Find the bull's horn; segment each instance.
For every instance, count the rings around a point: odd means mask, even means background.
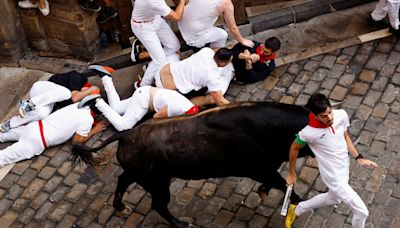
[[[344,104],[344,101],[334,102],[335,101],[330,101],[332,107],[335,107],[341,105],[343,102]]]

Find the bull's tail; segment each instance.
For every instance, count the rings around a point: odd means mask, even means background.
[[[96,147],[89,147],[83,144],[73,143],[73,145],[72,152],[74,157],[74,161],[75,161],[79,158],[88,165],[93,166],[97,165],[91,153],[97,151],[103,148],[112,142],[116,141],[120,139],[125,135],[126,131],[122,131],[124,132],[118,132],[114,134],[98,146]]]

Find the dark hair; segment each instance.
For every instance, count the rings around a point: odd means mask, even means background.
[[[281,44],[279,39],[275,37],[270,37],[272,38],[268,38],[265,42],[265,44],[264,44],[266,48],[268,48],[272,50],[272,52],[275,52],[280,49]]]
[[[314,94],[309,98],[309,99],[305,107],[311,111],[314,115],[317,115],[325,111],[329,107],[331,107],[331,105],[329,101],[325,95],[318,93]]]
[[[233,54],[232,50],[224,47],[222,48],[221,48],[215,53],[214,58],[219,61],[229,61],[231,58]]]

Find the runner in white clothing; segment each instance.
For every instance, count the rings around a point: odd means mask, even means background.
[[[155,112],[153,118],[159,118],[170,117],[185,114],[196,114],[198,111],[198,107],[194,105],[187,98],[175,91],[166,89],[162,89],[149,86],[143,86],[134,91],[133,95],[125,100],[121,100],[115,88],[111,77],[114,71],[112,68],[98,65],[90,65],[89,69],[94,70],[101,77],[108,99],[109,105],[102,99],[96,99],[95,105],[118,131],[128,130],[134,127],[138,121],[142,119],[144,115],[150,112]]]
[[[131,25],[132,30],[136,37],[144,46],[149,53],[152,60],[149,64],[140,82],[136,82],[136,87],[148,85],[152,85],[155,72],[160,68],[162,63],[166,61],[166,56],[172,56],[179,59],[178,52],[180,48],[180,44],[178,39],[168,24],[160,17],[164,17],[171,20],[178,21],[181,19],[182,14],[185,3],[185,0],[180,0],[174,12],[166,3],[165,0],[136,0],[134,3],[134,7],[132,12]],[[132,61],[135,61],[139,53],[138,44],[134,42],[131,55]]]
[[[64,143],[72,137],[73,137],[73,143],[82,143],[89,139],[90,137],[106,128],[106,124],[104,121],[100,121],[96,126],[92,128],[94,120],[90,110],[94,111],[93,106],[92,109],[88,107],[78,108],[78,103],[75,103],[54,112],[42,120],[36,121],[29,124],[14,128],[5,133],[0,133],[0,142],[17,141],[17,142],[0,151],[0,166],[2,166],[23,160],[32,158],[33,156],[41,154],[46,148]]]
[[[366,166],[374,168],[378,166],[376,163],[364,158],[356,149],[347,131],[349,124],[348,114],[343,110],[333,110],[328,99],[323,94],[314,94],[310,98],[306,106],[311,112],[309,125],[302,129],[297,136],[290,149],[289,159],[290,165],[289,175],[286,180],[288,185],[296,184],[296,176],[295,169],[297,156],[300,148],[307,144],[315,155],[318,162],[318,167],[322,180],[329,189],[327,193],[320,194],[308,200],[301,202],[297,205],[290,205],[287,217],[285,223],[287,228],[290,228],[296,217],[307,211],[321,207],[340,203],[342,201],[350,207],[353,213],[352,225],[356,228],[363,228],[368,215],[368,210],[362,200],[349,184],[349,169],[350,162],[349,157],[349,153],[354,157],[359,165]]]
[[[20,101],[19,108],[20,116],[15,116],[1,124],[0,125],[0,132],[6,132],[13,128],[15,128],[44,118],[50,114],[55,108],[55,104],[58,103],[57,107],[59,108],[75,102],[78,102],[95,90],[99,90],[98,86],[93,86],[87,83],[87,77],[76,71],[71,71],[64,74],[56,74],[50,77],[49,81],[38,81],[33,84],[28,94],[29,98]]]
[[[379,0],[374,11],[370,14],[369,19],[374,21],[372,22],[384,24],[383,19],[388,15],[390,23],[389,33],[390,32],[399,35],[400,35],[400,25],[399,16],[400,0]]]
[[[254,44],[251,40],[243,38],[236,24],[234,13],[234,6],[231,0],[190,0],[184,8],[182,19],[178,22],[178,26],[183,38],[188,45],[200,48],[204,47],[209,42],[211,48],[219,48],[224,47],[228,36],[227,32],[223,29],[219,28],[214,25],[220,14],[224,14],[224,19],[232,36],[240,43],[249,47],[253,47]]]
[[[220,77],[221,75],[222,68],[226,66],[231,62],[232,56],[232,50],[225,48],[221,48],[215,52],[210,48],[203,48],[203,49],[187,58],[178,62],[166,63],[155,75],[156,86],[159,88],[164,88],[173,90],[177,90],[181,93],[185,95],[192,91],[198,91],[206,86],[208,90],[208,94],[192,98],[191,101],[198,106],[210,104],[214,104],[221,105],[230,103],[223,96],[227,86],[224,86],[224,79]]]

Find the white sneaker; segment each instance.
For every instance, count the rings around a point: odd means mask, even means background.
[[[132,62],[135,62],[139,60],[139,55],[141,52],[141,42],[137,39],[136,39],[133,41],[131,53],[131,58]]]
[[[24,1],[19,1],[18,4],[19,7],[26,9],[35,8],[39,8],[39,3],[38,1],[34,4],[28,0],[22,0]]]
[[[46,16],[50,13],[49,4],[47,0],[45,0],[45,8],[43,8],[43,9],[39,7],[39,9],[44,16]]]

